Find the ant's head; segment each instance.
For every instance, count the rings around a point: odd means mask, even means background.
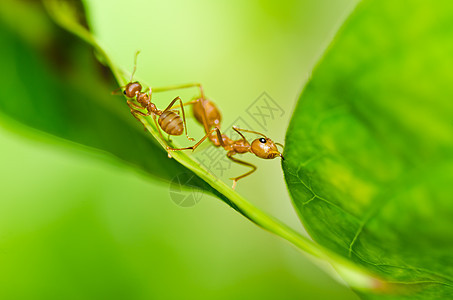
[[[141,84],[138,82],[131,82],[126,85],[124,90],[123,93],[129,98],[134,98],[137,94],[141,92],[142,88]]]
[[[264,159],[271,159],[275,158],[279,156],[283,159],[284,159],[283,155],[278,151],[277,145],[282,145],[278,143],[274,143],[271,139],[264,136],[264,137],[259,138],[254,140],[251,144],[251,152],[257,156]]]

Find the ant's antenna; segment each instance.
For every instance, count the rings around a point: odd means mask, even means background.
[[[234,126],[237,130],[245,132],[252,133],[263,136],[263,137],[267,138],[264,134],[254,131],[243,129],[239,128],[235,126]]]
[[[280,143],[274,143],[279,146],[283,149],[284,149],[284,146]]]
[[[134,65],[133,70],[131,74],[131,77],[130,82],[132,82],[133,78],[134,75],[136,71],[137,60],[138,54],[139,56],[140,51],[137,51],[135,55],[134,61]]]

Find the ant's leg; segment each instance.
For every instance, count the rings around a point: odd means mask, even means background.
[[[192,100],[181,105],[183,106],[196,104],[199,102],[200,102],[203,108],[202,118],[203,124],[202,124],[205,130],[205,133],[209,132],[209,127],[207,124],[207,120],[206,111],[205,106],[204,108],[205,103],[204,99],[200,98],[199,98]],[[180,105],[176,105],[171,108],[178,108],[182,106]]]
[[[167,147],[167,150],[172,151],[190,150],[194,151],[199,145],[215,131],[217,131],[217,135],[219,136],[220,135],[221,137],[220,131],[217,127],[215,128],[214,128],[209,132],[193,146],[189,147],[181,148],[175,148]],[[223,144],[223,139],[221,142],[222,146]]]
[[[222,135],[219,128],[217,127],[216,126],[213,130],[216,130],[216,132],[218,140],[219,145],[223,147],[224,149],[226,145],[225,146]],[[212,132],[212,130],[210,131]],[[217,144],[216,146],[218,146]]]
[[[247,162],[234,158],[233,155],[237,153],[233,151],[229,151],[227,154],[227,157],[234,162],[242,165],[247,166],[252,168],[252,170],[240,176],[233,178],[229,178],[233,180],[232,190],[233,189],[235,189],[238,179],[239,180],[253,173],[257,168],[256,166]]]
[[[144,129],[144,131],[147,131],[146,126],[142,121],[142,120],[137,117],[137,114],[143,116],[149,116],[150,114],[151,113],[146,113],[146,114],[137,110],[131,110],[131,114],[143,125]]]
[[[132,109],[131,105],[132,106],[138,109],[144,109],[143,107],[129,100],[127,100],[128,106]]]
[[[155,114],[153,114],[153,119],[158,130],[160,136],[163,141],[165,141],[159,124],[158,125],[157,119]],[[172,158],[172,157],[169,150],[168,149],[169,147],[167,143],[165,143],[167,146],[167,150],[168,158]],[[171,142],[170,137],[170,135],[168,135],[168,141]]]
[[[183,103],[180,97],[179,96],[177,97],[171,101],[171,102],[168,106],[163,112],[165,112],[171,109],[175,102],[179,100],[181,107],[181,108],[183,119],[184,128],[186,137],[191,141],[195,141],[194,139],[189,137],[187,133],[187,127],[186,123],[184,107],[183,108]]]
[[[160,136],[163,141],[164,139],[164,138],[161,131],[160,126],[157,121],[156,116],[154,113],[152,116],[156,126],[158,130]]]
[[[154,88],[154,92],[162,92],[174,90],[181,89],[196,87],[199,89],[201,98],[205,98],[205,97],[202,85],[199,83],[192,83],[188,84],[179,85],[164,87],[158,88]]]
[[[144,130],[146,131],[146,127],[145,125],[140,118],[137,117],[137,114],[143,116],[149,116],[151,113],[152,112],[144,113],[143,112],[133,109],[133,107],[129,105],[130,103],[128,102],[128,105],[130,109],[132,115],[144,126]]]
[[[198,99],[194,99],[182,104],[182,107],[183,106],[192,105],[198,102],[201,98],[196,98]],[[171,107],[171,109],[173,109],[180,108],[181,106],[180,104],[178,104],[176,105]]]

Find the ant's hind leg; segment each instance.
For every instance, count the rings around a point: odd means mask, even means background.
[[[237,181],[251,174],[256,171],[257,167],[254,165],[244,161],[234,158],[233,155],[237,153],[233,151],[229,151],[227,154],[227,157],[234,162],[245,166],[251,167],[253,169],[248,172],[242,175],[237,177],[231,178],[229,178],[233,180],[232,190],[233,188],[234,190],[237,184]]]
[[[185,113],[183,105],[183,103],[180,97],[179,96],[177,97],[171,101],[167,108],[164,111],[164,112],[170,110],[174,104],[175,102],[179,100],[181,108],[183,118],[183,122],[184,126],[185,134],[188,140],[193,141],[195,141],[196,140],[188,136],[187,129],[186,121],[185,117]]]

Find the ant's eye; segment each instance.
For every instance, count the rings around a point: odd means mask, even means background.
[[[126,95],[126,90],[125,91],[124,89],[123,94]]]
[[[265,138],[261,138],[258,140],[262,143],[266,143],[266,139]]]

